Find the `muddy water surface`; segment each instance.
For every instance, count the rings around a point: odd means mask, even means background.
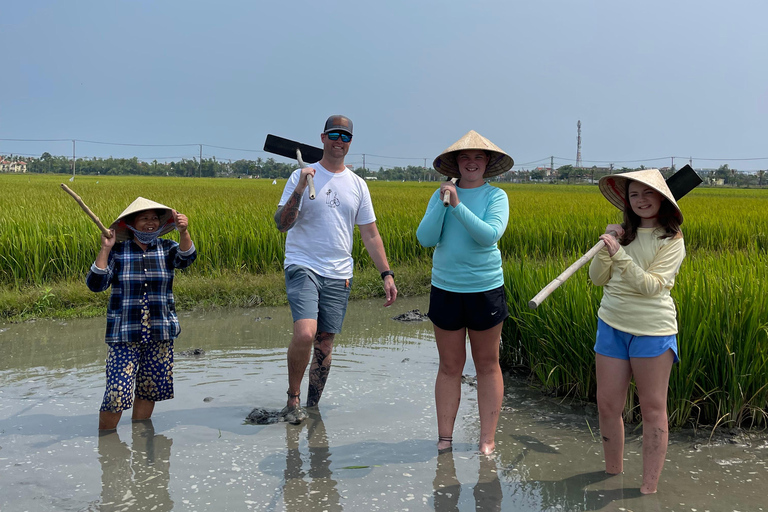
[[[243,420],[254,407],[279,409],[284,405],[287,382],[285,351],[292,329],[287,307],[183,313],[181,334],[175,350],[205,349],[203,356],[176,356],[174,399],[157,405],[152,421],[131,423],[127,412],[115,433],[97,435],[97,412],[103,391],[105,320],[45,321],[0,326],[0,511],[156,510],[447,511],[461,510],[558,511],[614,510],[635,511],[768,511],[768,444],[759,438],[737,438],[734,442],[707,444],[707,434],[674,433],[658,495],[640,497],[641,449],[639,432],[628,432],[624,476],[605,476],[594,408],[556,402],[516,381],[509,381],[497,436],[497,452],[490,458],[476,453],[479,429],[474,388],[467,378],[451,453],[437,454],[433,386],[438,364],[429,322],[403,324],[390,318],[417,307],[425,312],[428,298],[400,299],[392,309],[381,309],[379,300],[352,303],[334,353],[333,367],[320,407],[301,425],[250,425]],[[464,373],[475,373],[469,360]]]

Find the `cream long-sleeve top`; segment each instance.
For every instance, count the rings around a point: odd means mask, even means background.
[[[660,239],[661,230],[657,228],[638,228],[636,239],[626,246],[622,246],[611,258],[604,247],[590,263],[589,276],[595,285],[604,287],[604,293],[597,316],[613,328],[638,336],[666,336],[678,333],[675,305],[670,293],[685,255],[685,249],[682,233],[673,238]]]

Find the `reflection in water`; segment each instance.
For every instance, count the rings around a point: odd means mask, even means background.
[[[323,421],[319,411],[310,409],[308,419],[297,426],[286,423],[286,441],[287,447],[284,477],[283,497],[286,510],[291,511],[321,510],[330,512],[339,511],[343,509],[340,503],[340,494],[337,488],[337,483],[332,477],[329,443]],[[300,446],[300,436],[306,426],[307,432],[309,469],[305,472]]]
[[[439,454],[437,458],[437,467],[433,487],[433,504],[435,512],[450,512],[459,511],[459,500],[461,492],[461,484],[456,476],[455,464],[452,451],[448,451]],[[501,506],[503,494],[495,460],[490,457],[480,455],[480,463],[478,479],[473,491],[475,503],[475,510],[494,512],[502,510]]]
[[[492,512],[501,511],[502,493],[501,485],[495,460],[490,457],[480,455],[480,463],[478,481],[474,489],[473,494],[475,501],[475,508],[479,511],[487,511]]]
[[[172,510],[174,505],[169,492],[169,471],[172,440],[163,435],[155,435],[154,428],[151,420],[132,422],[132,446],[128,447],[119,437],[117,431],[100,432],[98,442],[98,450],[102,473],[102,485],[101,500],[90,510],[109,511],[126,511],[149,510],[162,512]]]
[[[707,439],[682,431],[670,445],[671,463],[664,468],[665,488],[657,495],[640,497],[641,441],[628,442],[626,476],[605,476],[601,445],[588,428],[598,415],[594,409],[549,400],[523,382],[510,379],[505,390],[505,411],[500,418],[494,462],[499,475],[478,467],[481,458],[474,452],[478,423],[472,400],[461,400],[453,456],[440,457],[436,475],[433,405],[429,402],[438,363],[430,325],[395,322],[391,316],[427,304],[398,298],[398,310],[383,310],[380,301],[351,304],[343,336],[339,335],[338,371],[322,409],[324,423],[314,415],[303,425],[244,426],[241,421],[254,405],[282,408],[285,395],[285,341],[290,338],[290,309],[221,310],[186,313],[179,349],[202,347],[207,355],[178,359],[179,392],[172,405],[159,412],[153,423],[168,425],[161,433],[173,438],[173,469],[168,467],[172,441],[152,433],[147,424],[123,424],[118,433],[96,438],[93,407],[103,394],[103,318],[63,324],[43,321],[11,325],[0,336],[0,510],[141,510],[256,510],[274,512],[297,509],[363,511],[473,510],[478,502],[488,496],[487,509],[499,505],[497,477],[503,492],[500,509],[523,512],[632,510],[638,512],[681,510],[764,510],[768,448],[762,435],[752,438],[754,445],[724,443],[707,446]],[[259,382],[258,404],[254,404],[254,382]],[[476,395],[474,388],[463,389],[468,396]]]
[[[529,477],[530,464],[525,464],[526,456],[531,452],[549,455],[560,455],[558,450],[529,435],[513,435],[512,438],[518,440],[523,447],[519,454],[502,471],[505,480],[516,483],[512,495],[516,503],[525,504],[533,510],[560,510],[587,511],[600,510],[612,503],[640,497],[641,495],[639,488],[624,488],[623,475],[609,475],[603,470],[581,473],[559,480],[536,480]],[[586,488],[601,482],[605,482],[605,489],[593,490]],[[548,463],[555,463],[550,458]]]
[[[437,467],[434,481],[433,482],[433,498],[434,510],[437,512],[453,512],[459,510],[458,506],[461,489],[461,485],[456,476],[456,472],[452,450],[438,454],[437,460]]]

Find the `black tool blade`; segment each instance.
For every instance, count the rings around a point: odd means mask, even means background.
[[[268,134],[263,149],[268,152],[296,160],[296,149],[298,148],[301,152],[303,161],[308,164],[317,162],[322,159],[323,154],[323,150],[319,148],[270,134]]]
[[[676,201],[683,197],[697,186],[703,182],[703,181],[689,164],[687,164],[666,180],[667,185]]]

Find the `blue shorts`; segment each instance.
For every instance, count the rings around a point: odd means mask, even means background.
[[[156,402],[173,398],[174,394],[173,383],[173,340],[144,343],[132,342],[109,343],[106,365],[106,389],[100,410],[115,413],[121,412],[132,407],[135,387],[135,398]]]
[[[294,322],[303,319],[312,319],[317,321],[317,328],[319,332],[334,333],[340,333],[345,315],[352,283],[352,279],[334,279],[322,277],[307,267],[296,265],[290,265],[285,270],[286,291]]]
[[[596,353],[609,357],[627,360],[631,358],[648,358],[660,356],[671,348],[674,354],[674,363],[679,362],[676,335],[660,336],[636,336],[613,328],[598,318],[598,325],[594,349]]]

